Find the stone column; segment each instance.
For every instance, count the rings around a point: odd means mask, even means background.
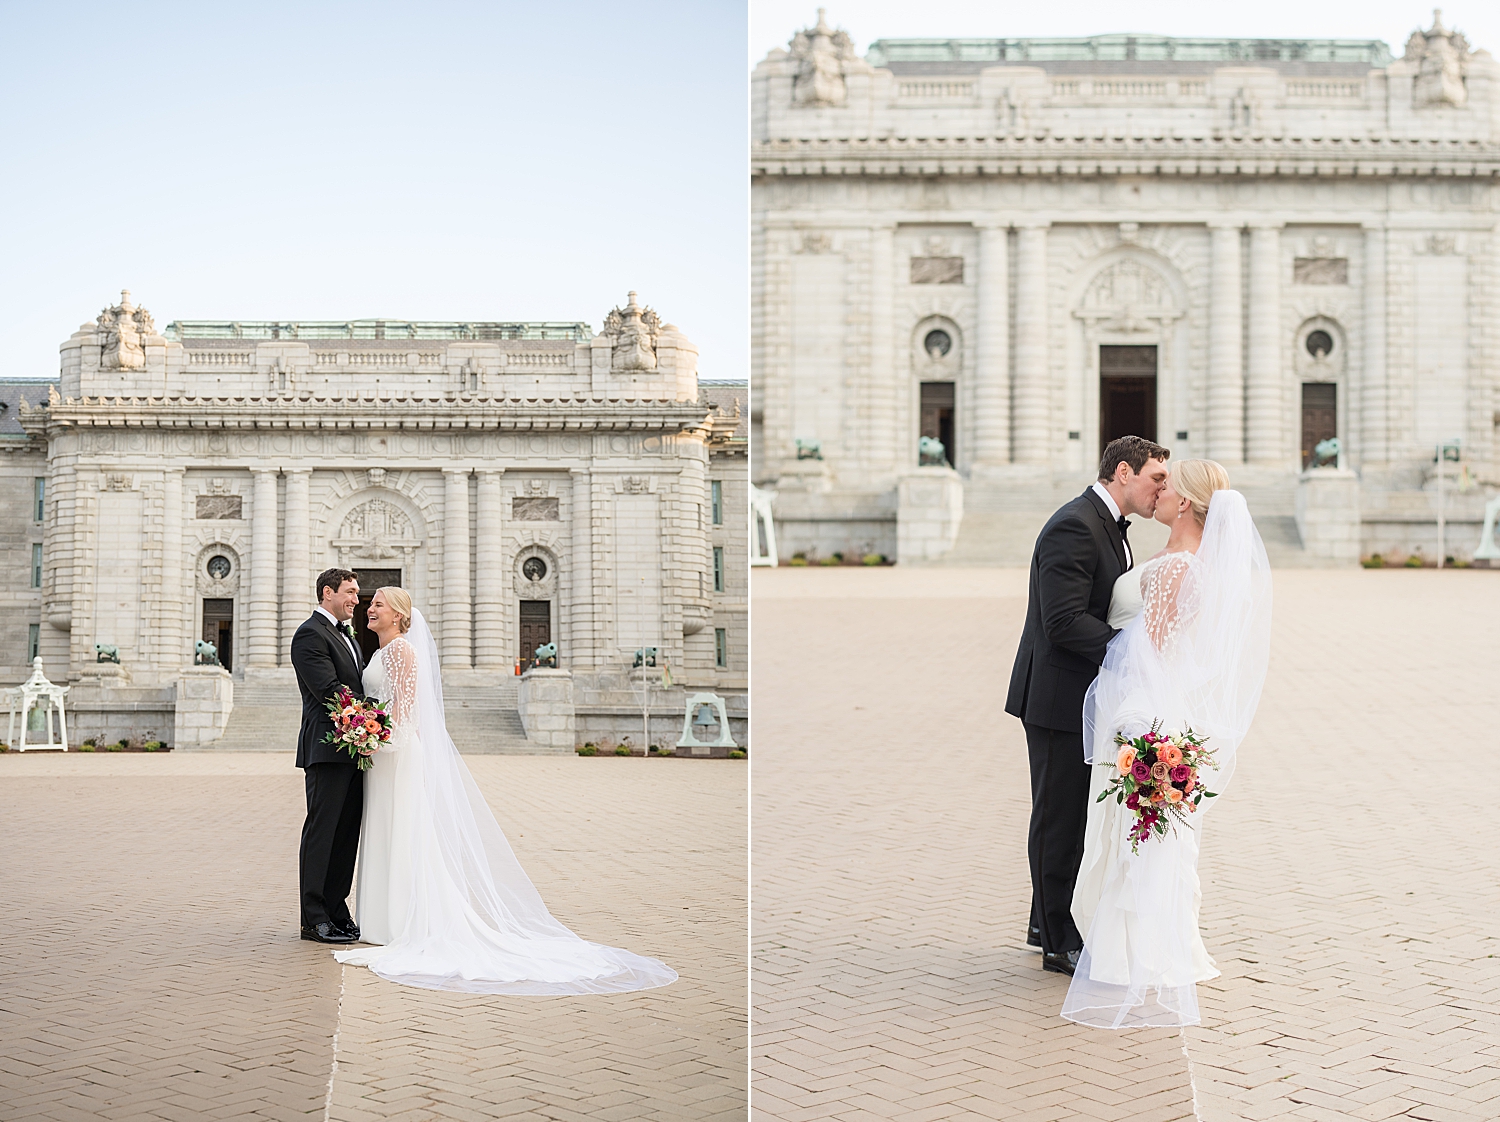
[[[467,669],[471,666],[471,627],[472,607],[470,591],[468,468],[460,469],[444,469],[445,482],[443,572],[443,612],[441,656],[444,668]]]
[[[1015,383],[1013,393],[1013,441],[1014,459],[1044,466],[1049,462],[1050,379],[1047,339],[1047,264],[1046,259],[1048,226],[1026,226],[1018,231],[1017,323]]]
[[[248,603],[241,604],[247,615],[247,667],[262,668],[275,667],[278,627],[277,574],[277,470],[260,468],[253,470],[251,545],[251,565]]]
[[[1370,228],[1365,231],[1363,283],[1363,367],[1361,383],[1362,411],[1360,426],[1360,463],[1385,463],[1390,461],[1387,368],[1387,312],[1386,308],[1387,270],[1387,236],[1384,228]]]
[[[158,657],[163,671],[191,664],[192,644],[185,639],[184,612],[190,612],[195,595],[196,574],[185,570],[183,532],[183,469],[169,467],[163,472],[161,551],[162,595],[158,626]]]
[[[974,401],[975,465],[1008,464],[1010,457],[1009,308],[1008,287],[1008,231],[1003,225],[980,228],[979,241],[977,338]]]
[[[1226,464],[1238,464],[1244,459],[1244,383],[1242,369],[1242,310],[1240,229],[1236,226],[1210,227],[1212,268],[1211,276],[1208,381],[1208,456]]]
[[[592,491],[591,472],[585,467],[571,468],[571,545],[566,567],[569,585],[570,627],[570,650],[563,652],[566,663],[575,671],[592,671],[595,666],[596,643],[592,583],[592,547],[593,539]]]
[[[1283,428],[1283,384],[1281,364],[1284,343],[1280,323],[1280,231],[1278,227],[1252,227],[1250,238],[1247,380],[1247,413],[1246,422],[1248,459],[1253,463],[1272,464],[1283,462],[1286,455]]]
[[[868,443],[863,459],[877,470],[898,470],[904,463],[906,441],[901,426],[908,409],[907,399],[898,392],[895,364],[893,308],[894,298],[894,226],[876,226],[871,230],[870,323],[870,368],[864,389]],[[859,453],[859,446],[848,447],[848,437],[858,435],[840,432],[839,443],[845,454]],[[845,410],[858,416],[859,405],[846,403]]]
[[[505,640],[505,606],[514,598],[512,574],[504,556],[502,470],[477,471],[476,518],[476,555],[478,595],[474,606],[476,667],[490,670],[509,669]]]
[[[279,662],[289,667],[290,644],[297,629],[311,613],[315,603],[309,569],[311,554],[309,499],[311,469],[286,471],[283,546],[281,631]]]

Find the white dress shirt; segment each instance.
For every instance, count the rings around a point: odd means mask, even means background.
[[[343,639],[354,658],[356,666],[360,666],[361,660],[359,653],[354,644],[343,630],[342,625],[332,614],[320,606],[316,606],[314,610],[330,621]]]
[[[1113,518],[1117,521],[1122,517],[1120,509],[1111,495],[1103,484],[1097,481],[1092,484],[1092,490],[1102,498]],[[1128,541],[1126,538],[1123,543],[1126,557],[1126,570],[1133,568],[1133,558]]]

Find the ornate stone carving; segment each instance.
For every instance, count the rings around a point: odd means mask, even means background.
[[[1456,236],[1449,234],[1431,234],[1425,242],[1425,250],[1428,255],[1442,256],[1456,254]]]
[[[215,477],[210,479],[207,486],[206,493],[212,495],[228,495],[230,491],[228,480],[222,477]]]
[[[640,494],[647,493],[650,489],[650,481],[648,477],[632,476],[624,476],[621,481],[621,487],[624,492],[632,494]]]
[[[1466,76],[1470,47],[1465,36],[1458,32],[1445,29],[1441,22],[1441,9],[1434,9],[1433,26],[1428,31],[1414,30],[1407,43],[1404,60],[1417,65],[1417,71],[1413,86],[1413,104],[1415,108],[1465,105],[1467,100]]]
[[[790,54],[796,65],[793,89],[793,104],[805,107],[843,106],[847,101],[846,66],[855,60],[854,44],[847,32],[830,28],[826,21],[825,9],[819,7],[817,26],[797,33],[790,42]]]
[[[386,470],[379,468],[369,468],[366,473],[369,487],[383,487],[386,475]]]
[[[802,234],[795,244],[794,250],[798,253],[820,254],[830,252],[833,247],[832,239],[828,234],[819,232],[807,232]]]
[[[1293,283],[1300,285],[1346,285],[1348,281],[1348,259],[1341,257],[1330,257],[1319,256],[1309,258],[1299,257],[1294,259]]]
[[[1160,273],[1138,260],[1126,258],[1105,269],[1090,283],[1074,315],[1092,326],[1127,334],[1157,332],[1167,323],[1181,316],[1169,284]]]
[[[404,556],[408,562],[421,544],[407,515],[394,504],[383,499],[371,499],[353,508],[344,519],[337,536],[332,543],[338,551],[342,564],[345,560],[382,561]]]
[[[135,489],[134,477],[125,473],[112,472],[104,474],[103,489],[109,491],[130,491]]]
[[[513,572],[513,589],[519,598],[529,600],[554,600],[558,594],[558,558],[554,552],[538,543],[533,542],[522,547],[516,555]]]
[[[964,277],[964,259],[960,256],[935,256],[919,257],[913,256],[910,260],[910,284],[962,284]]]
[[[129,290],[122,290],[120,304],[103,310],[97,318],[98,325],[106,333],[101,363],[105,370],[139,370],[145,367],[145,355],[142,336],[155,334],[154,321],[147,310],[132,305]]]
[[[660,329],[660,319],[650,307],[642,308],[637,301],[637,294],[633,291],[628,294],[628,303],[624,309],[614,308],[605,319],[603,334],[612,340],[612,371],[642,371],[655,370],[657,365],[656,347]]]

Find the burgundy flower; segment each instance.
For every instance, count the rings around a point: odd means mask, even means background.
[[[1138,809],[1140,798],[1139,793],[1132,793],[1125,799],[1125,804],[1129,809],[1134,810]]]
[[[1132,768],[1132,775],[1137,782],[1143,782],[1150,778],[1151,767],[1143,760],[1137,759]]]
[[[1173,783],[1183,783],[1191,776],[1191,768],[1184,764],[1181,764],[1171,769],[1170,777]]]

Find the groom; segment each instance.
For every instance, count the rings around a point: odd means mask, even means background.
[[[1006,712],[1022,720],[1028,745],[1032,799],[1028,846],[1033,892],[1031,928],[1027,942],[1042,947],[1043,969],[1072,975],[1084,942],[1071,916],[1071,899],[1084,847],[1090,770],[1084,759],[1082,711],[1085,695],[1116,632],[1106,621],[1115,580],[1134,565],[1127,538],[1128,514],[1150,517],[1167,479],[1168,449],[1134,435],[1109,441],[1102,456],[1098,481],[1053,514],[1037,538],[1031,562],[1027,614],[1006,700]]]
[[[315,588],[319,603],[312,616],[299,627],[291,643],[291,659],[304,703],[295,765],[304,769],[307,813],[302,833],[299,864],[302,939],[341,944],[356,942],[360,934],[346,904],[353,880],[363,806],[363,774],[348,753],[322,741],[334,729],[325,704],[345,685],[357,696],[363,696],[363,661],[350,620],[360,597],[355,573],[335,567],[318,575]]]

